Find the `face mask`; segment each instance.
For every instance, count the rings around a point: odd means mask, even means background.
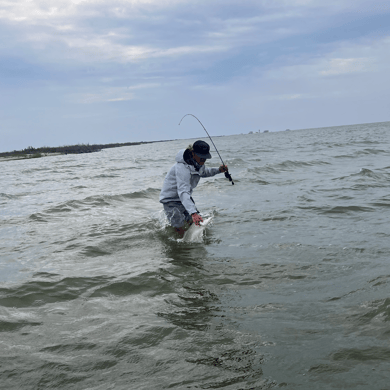
[[[190,164],[193,165],[196,171],[199,171],[202,166],[192,157],[189,160]]]
[[[200,170],[201,166],[193,157],[191,151],[187,149],[184,154],[184,159],[187,164],[194,166],[195,170],[198,171]]]

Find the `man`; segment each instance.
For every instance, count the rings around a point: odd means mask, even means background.
[[[176,164],[172,166],[165,178],[160,195],[160,202],[163,204],[164,210],[170,223],[182,238],[185,232],[184,228],[185,222],[198,224],[203,221],[199,213],[191,196],[194,188],[196,187],[201,177],[210,177],[220,173],[228,171],[228,167],[223,165],[218,168],[207,168],[204,166],[206,159],[213,158],[209,152],[210,148],[208,144],[202,140],[198,140],[193,145],[179,151],[176,157]]]

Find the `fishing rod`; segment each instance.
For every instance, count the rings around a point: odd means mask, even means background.
[[[211,141],[220,158],[223,165],[224,167],[225,165],[225,164],[222,159],[222,158],[215,145],[211,137],[206,129],[202,123],[195,115],[191,114],[187,114],[183,116],[179,123],[179,125],[180,125],[185,116],[191,116],[195,118],[201,125],[207,134]],[[233,186],[234,184],[234,182],[228,170],[225,173],[225,177],[229,179],[232,183]]]

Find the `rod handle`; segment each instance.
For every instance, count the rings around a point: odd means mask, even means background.
[[[229,172],[227,172],[229,171],[225,172],[225,177],[229,179],[230,182],[231,180],[233,186],[234,184],[234,182]]]

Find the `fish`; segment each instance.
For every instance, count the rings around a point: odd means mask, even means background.
[[[209,217],[204,219],[203,222],[200,222],[200,225],[196,225],[193,223],[188,229],[181,240],[183,242],[202,242],[203,238],[203,233],[207,225],[211,222],[212,218],[213,217]]]

